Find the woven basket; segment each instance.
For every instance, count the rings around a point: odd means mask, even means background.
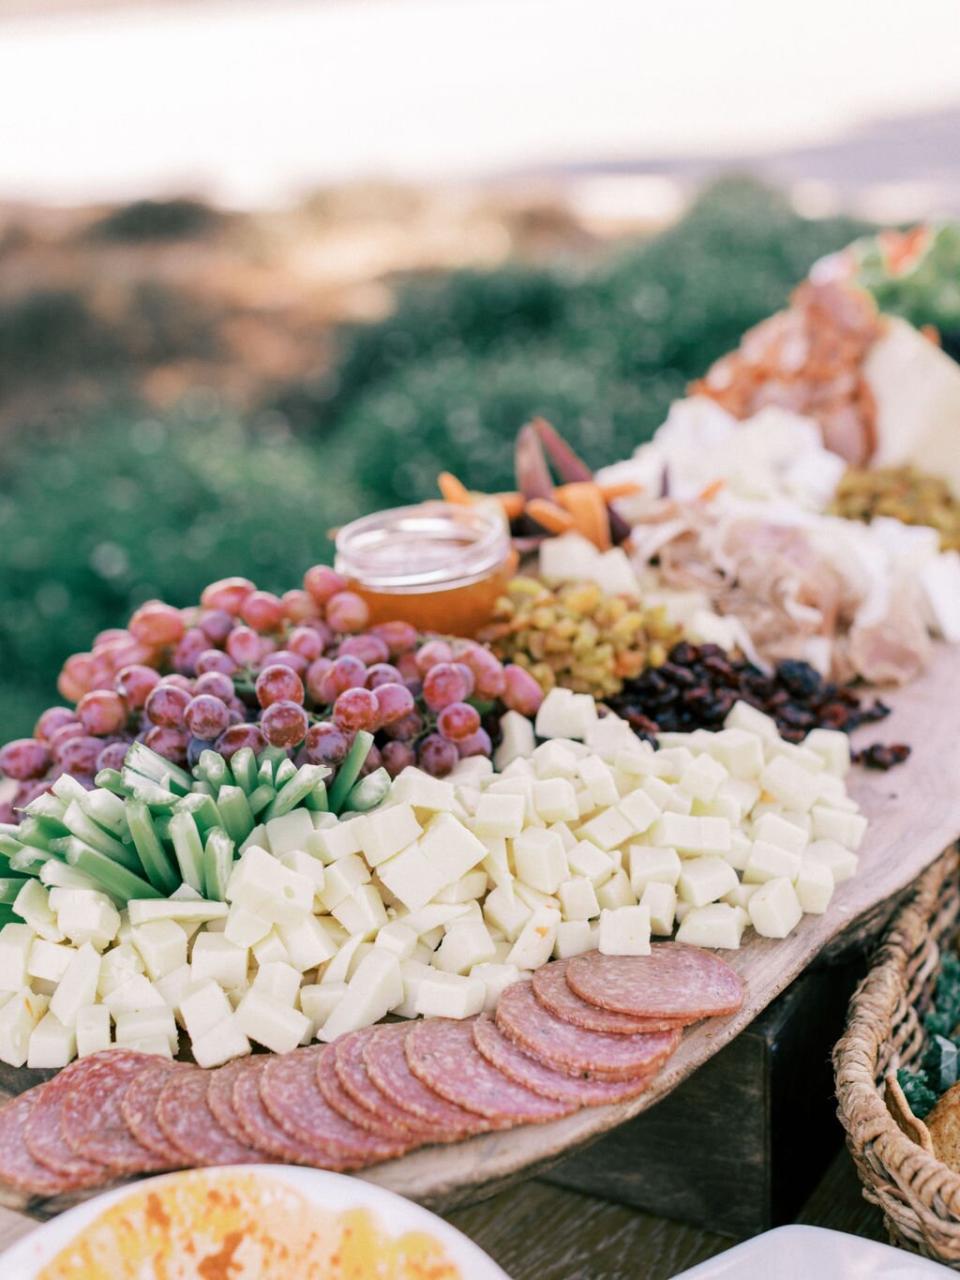
[[[868,974],[851,999],[846,1032],[833,1051],[839,1115],[868,1200],[880,1206],[892,1242],[960,1270],[960,1176],[909,1137],[894,1120],[883,1097],[887,1073],[915,1063],[923,1050],[924,1039],[921,1020],[931,1001],[940,965],[940,950],[951,945],[960,925],[960,885],[957,848],[952,847],[919,879],[889,927]]]

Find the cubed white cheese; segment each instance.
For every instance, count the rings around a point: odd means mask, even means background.
[[[587,877],[577,876],[568,879],[560,885],[558,891],[563,919],[567,921],[576,920],[589,920],[599,916],[600,908],[595,889],[591,881]]]
[[[575,821],[580,815],[574,786],[569,779],[561,777],[539,779],[533,783],[533,805],[540,818],[549,824],[568,821]]]
[[[301,971],[286,962],[273,962],[259,967],[253,981],[251,988],[282,1004],[293,1006],[296,1000],[302,977]]]
[[[416,768],[408,767],[393,782],[390,795],[391,804],[408,802],[414,809],[437,813],[450,810],[453,806],[455,799],[454,785],[446,779],[435,778]]]
[[[26,971],[29,977],[57,983],[60,981],[74,953],[74,948],[64,944],[51,942],[37,936],[34,940],[30,949]]]
[[[676,890],[673,885],[651,879],[643,888],[640,905],[648,910],[649,914],[651,932],[659,936],[671,936],[674,927],[677,898]]]
[[[280,855],[280,860],[287,869],[305,877],[313,882],[315,895],[319,895],[325,887],[326,872],[324,864],[320,858],[301,849],[296,849]]]
[[[612,955],[646,955],[651,953],[650,939],[651,931],[650,911],[646,906],[636,905],[603,910],[600,915],[599,925],[598,948],[601,954]]]
[[[631,824],[633,836],[645,833],[660,816],[660,810],[648,794],[641,787],[633,790],[621,799],[616,810]]]
[[[361,934],[366,938],[371,938],[387,921],[387,914],[376,886],[372,884],[363,884],[331,911],[333,915],[349,934]],[[281,934],[289,950],[291,949],[281,926]]]
[[[230,908],[224,923],[224,937],[236,946],[244,948],[252,947],[270,934],[272,926],[270,921],[246,907],[234,903]]]
[[[207,1032],[224,1021],[232,1012],[231,1005],[222,987],[212,979],[194,984],[181,998],[178,1011],[184,1026],[193,1042],[205,1036]]]
[[[272,928],[268,933],[252,946],[251,951],[258,964],[268,963],[274,961],[289,961],[289,955],[277,928]]]
[[[323,889],[317,895],[324,909],[332,913],[340,904],[349,898],[362,886],[371,880],[370,870],[362,857],[356,854],[347,854],[326,868]]]
[[[318,1038],[328,1042],[345,1033],[377,1022],[402,1001],[404,992],[400,963],[397,957],[385,949],[373,947],[363,958],[348,983],[346,992],[317,1033]]]
[[[51,891],[50,899],[51,905],[55,905],[59,929],[76,947],[90,942],[97,950],[101,950],[116,937],[120,926],[120,914],[111,900],[104,894],[97,891],[80,889],[56,889]]]
[[[28,1068],[63,1068],[76,1056],[77,1049],[75,1028],[66,1026],[52,1013],[48,1011],[35,1025],[29,1036],[27,1062]]]
[[[676,786],[671,785],[659,777],[649,777],[641,784],[641,788],[653,801],[664,814],[674,813],[682,815],[689,815],[692,811],[693,800],[690,794],[682,791]]]
[[[602,884],[596,891],[597,900],[602,909],[613,909],[636,904],[636,895],[633,890],[628,875],[622,868],[618,868],[611,877]]]
[[[802,919],[802,908],[793,885],[788,878],[768,880],[750,898],[747,908],[753,927],[760,936],[774,938],[785,938]]]
[[[532,915],[532,910],[516,893],[513,881],[496,886],[487,896],[482,907],[484,918],[489,926],[498,929],[508,940],[515,940]]]
[[[619,795],[612,769],[598,755],[587,755],[578,761],[578,776],[589,792],[597,806],[611,806],[617,804]]]
[[[556,687],[547,694],[538,710],[535,723],[536,735],[541,738],[554,738],[584,740],[590,733],[597,719],[596,705],[591,698],[587,703],[584,697],[576,695],[566,688]]]
[[[753,843],[747,834],[740,828],[733,828],[730,833],[730,848],[721,855],[736,871],[741,872],[745,871],[753,848]]]
[[[804,859],[795,880],[795,889],[802,909],[805,913],[816,914],[824,914],[834,891],[834,878],[829,866],[815,860]]]
[[[746,909],[751,897],[759,888],[759,884],[748,884],[742,883],[723,896],[723,901],[731,905]]]
[[[537,778],[564,778],[570,781],[577,776],[577,755],[569,743],[561,739],[552,739],[543,743],[533,752],[532,762]]]
[[[182,926],[174,920],[156,920],[132,929],[132,942],[143,960],[148,976],[154,981],[187,962],[187,936]]]
[[[179,921],[185,925],[191,924],[195,925],[228,916],[228,903],[172,897],[168,899],[142,899],[132,900],[128,903],[129,921],[131,927],[139,926],[153,920],[164,919],[171,919]]]
[[[328,922],[312,915],[306,915],[288,923],[278,925],[277,930],[286,954],[285,961],[299,971],[303,972],[332,959],[337,954],[337,944],[330,932]],[[370,937],[373,930],[356,935],[361,938]],[[386,916],[381,903],[381,922],[386,923]]]
[[[753,825],[753,836],[755,840],[779,846],[796,854],[801,854],[808,843],[807,834],[802,828],[774,813],[768,812],[761,815]]]
[[[596,949],[597,944],[598,926],[586,921],[562,921],[557,928],[557,933],[553,954],[558,959],[564,959]]]
[[[245,982],[249,956],[248,949],[235,946],[223,935],[204,933],[195,938],[191,954],[191,970],[195,981],[213,980],[228,988],[241,986]]]
[[[700,851],[702,841],[700,824],[702,820],[696,817],[665,811],[653,825],[647,837],[652,846],[672,848],[681,853],[694,853]]]
[[[807,813],[817,801],[819,785],[815,774],[792,762],[782,755],[775,755],[765,766],[760,775],[761,786],[783,807]]]
[[[309,1019],[312,1025],[312,1035],[325,1022],[346,991],[346,982],[340,982],[329,984],[314,984],[301,987],[299,993],[299,1004],[301,1012]]]
[[[851,760],[849,735],[838,730],[816,728],[809,731],[803,742],[804,747],[817,753],[823,760],[827,769],[831,775],[842,778],[849,772]]]
[[[533,911],[515,941],[508,956],[508,963],[514,964],[521,969],[537,969],[548,961],[553,950],[557,934],[557,928],[561,921],[560,912],[553,907],[540,907]]]
[[[680,776],[679,787],[695,799],[706,801],[713,799],[720,785],[727,775],[727,771],[721,763],[710,755],[705,753],[695,757],[686,767]]]
[[[117,1016],[115,1038],[117,1044],[129,1045],[157,1036],[164,1037],[172,1053],[177,1051],[178,1044],[178,1033],[173,1013],[169,1008],[158,1007],[147,1010],[120,1012]]]
[[[494,753],[493,762],[496,769],[502,772],[514,759],[529,757],[535,748],[534,728],[526,717],[514,711],[508,711],[500,718],[501,740]]]
[[[772,844],[762,840],[754,840],[744,875],[745,881],[749,883],[762,883],[766,881],[783,877],[793,880],[799,872],[801,861],[801,855],[780,845]]]
[[[256,846],[252,846],[244,853],[231,872],[226,891],[227,902],[237,903],[275,922],[288,921],[312,910],[314,897],[314,886],[311,880],[288,869],[277,858]]]
[[[191,1037],[191,1048],[196,1063],[203,1068],[209,1069],[250,1053],[251,1049],[250,1042],[240,1027],[235,1014],[230,1013],[227,1017],[210,1029],[202,1036],[198,1038]]]
[[[253,987],[249,989],[240,1002],[233,1016],[236,1028],[250,1040],[263,1046],[275,1053],[289,1052],[299,1044],[309,1026],[309,1021],[305,1015],[289,1005],[282,1004],[270,995]]]
[[[31,878],[24,881],[13,903],[13,909],[40,938],[55,943],[63,940],[64,934],[49,903],[47,890],[39,880]]]
[[[165,1000],[155,986],[143,974],[133,974],[103,997],[102,1001],[114,1016],[121,1012],[139,1010],[166,1004]]]
[[[422,841],[418,841],[377,867],[377,874],[386,889],[410,911],[415,911],[430,902],[434,895],[441,888],[440,875],[423,850]]]
[[[677,886],[679,897],[692,906],[697,907],[716,901],[736,886],[738,882],[737,874],[727,861],[717,856],[706,856],[685,861],[683,865]]]
[[[596,889],[614,873],[615,864],[607,852],[603,851],[591,840],[581,840],[567,851],[567,860],[571,872],[589,879]]]
[[[359,835],[360,847],[369,866],[375,867],[411,844],[420,836],[422,829],[410,802],[400,802],[383,809],[376,809],[356,820],[360,828]]]
[[[81,1057],[109,1048],[111,1043],[111,1022],[109,1010],[104,1005],[86,1005],[78,1011],[75,1026],[76,1048],[77,1056]]]
[[[867,819],[861,815],[817,804],[812,808],[812,834],[815,841],[828,840],[835,841],[854,852],[859,849],[867,828]]]
[[[50,1001],[50,1009],[65,1026],[74,1026],[80,1008],[95,1002],[101,962],[101,956],[91,943],[86,942],[77,949],[66,968]]]
[[[500,996],[505,989],[521,978],[521,972],[515,965],[495,962],[482,962],[472,967],[468,976],[474,979],[479,979],[484,985],[485,990],[484,1009],[489,1012],[494,1012]]]
[[[417,932],[403,921],[398,919],[389,922],[379,930],[374,941],[376,946],[383,947],[395,954],[401,960],[408,958],[413,954],[417,943]]]
[[[627,851],[631,887],[635,895],[640,896],[649,882],[661,882],[668,885],[675,886],[681,874],[682,864],[676,850],[668,847],[658,847],[636,844],[629,846]]]
[[[731,823],[725,818],[710,816],[703,816],[698,818],[700,839],[700,850],[705,854],[715,854],[725,857],[731,848],[732,834]]]
[[[307,844],[315,829],[308,810],[300,808],[292,810],[282,816],[271,819],[265,824],[267,847],[272,854],[278,858],[287,853],[296,850],[306,850]]]
[[[711,754],[725,769],[733,779],[754,779],[761,771],[764,764],[763,742],[757,733],[742,728],[728,727],[710,736],[712,740],[707,748]]]
[[[466,973],[475,965],[491,961],[495,955],[495,947],[484,920],[469,919],[456,921],[449,926],[433,958],[433,964],[439,970],[455,973]]]
[[[807,847],[803,855],[804,861],[821,863],[830,869],[835,885],[852,877],[856,873],[858,862],[857,855],[835,841],[826,839],[812,841]]]
[[[601,849],[608,851],[620,845],[638,833],[635,827],[617,808],[608,808],[585,821],[580,829],[580,835],[598,845]]]
[[[425,1017],[435,1016],[461,1019],[472,1017],[483,1010],[486,1000],[486,986],[481,978],[442,972],[431,971],[430,975],[422,978],[418,985],[416,1004],[416,1013]]]
[[[554,894],[560,885],[569,875],[567,855],[559,836],[549,830],[538,828],[524,830],[513,842],[513,855],[518,879],[543,893]]]
[[[430,819],[419,842],[419,848],[435,876],[438,889],[459,880],[487,856],[487,848],[466,826],[450,813],[440,813]]]
[[[34,1028],[46,1012],[49,1004],[49,997],[32,992],[28,987],[23,987],[0,1003],[0,1060],[14,1067],[22,1067],[27,1061],[30,1037]]]
[[[473,756],[460,759],[450,775],[458,784],[463,783],[473,786],[482,787],[493,773],[493,765],[491,760],[484,756]]]
[[[746,920],[746,911],[724,902],[692,907],[685,915],[677,931],[677,941],[695,946],[722,949],[739,949]]]
[[[440,904],[449,904],[453,905],[470,902],[482,898],[486,891],[488,883],[487,873],[482,865],[459,880],[439,890],[435,896],[434,901]]]
[[[637,740],[629,724],[619,716],[611,713],[599,718],[590,728],[585,738],[586,744],[591,751],[612,765],[621,751],[632,749]]]
[[[164,1003],[176,1012],[179,1010],[180,1003],[184,996],[192,989],[194,985],[189,964],[184,964],[158,980],[154,985],[156,991]]]
[[[738,729],[746,731],[765,741],[780,741],[779,734],[775,721],[749,704],[739,700],[725,717],[724,729]]]
[[[360,852],[360,835],[362,828],[353,822],[339,822],[315,828],[312,834],[307,838],[305,851],[318,858],[326,865]]]
[[[683,773],[695,758],[693,752],[685,747],[666,747],[657,752],[656,759],[656,765],[658,776],[673,782],[678,782]]]

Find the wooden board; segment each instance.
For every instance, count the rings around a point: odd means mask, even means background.
[[[587,1110],[549,1124],[484,1135],[450,1147],[429,1147],[358,1175],[436,1209],[445,1209],[492,1195],[520,1177],[529,1176],[654,1105],[744,1029],[782,991],[832,942],[878,909],[886,901],[904,890],[960,833],[960,736],[955,729],[955,715],[960,709],[960,654],[940,645],[925,676],[886,698],[895,711],[887,720],[861,731],[859,743],[905,741],[914,747],[909,761],[886,774],[854,770],[849,785],[870,821],[857,875],[839,888],[824,917],[806,916],[793,935],[783,941],[752,938],[740,951],[723,954],[745,979],[746,999],[739,1013],[726,1019],[708,1021],[688,1031],[679,1048],[647,1094],[629,1103]],[[0,1070],[0,1089],[15,1093],[37,1082],[40,1072]],[[53,1206],[31,1205],[31,1209],[47,1217]],[[2,1203],[15,1204],[4,1194]]]

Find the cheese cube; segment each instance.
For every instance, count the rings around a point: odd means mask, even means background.
[[[636,896],[632,889],[629,877],[622,868],[618,868],[611,877],[602,884],[596,891],[598,903],[602,909],[613,909],[636,904]]]
[[[90,942],[86,942],[77,949],[67,966],[50,1001],[50,1009],[63,1024],[71,1027],[75,1025],[78,1012],[81,1007],[95,1003],[101,962],[99,953]]]
[[[229,1000],[221,986],[212,979],[193,984],[182,997],[179,1006],[179,1016],[192,1041],[202,1037],[212,1028],[223,1022],[232,1012]]]
[[[434,901],[440,904],[457,904],[470,902],[481,898],[486,891],[488,883],[487,872],[481,867],[468,873],[461,879],[443,888],[435,896]]]
[[[111,1041],[111,1022],[109,1010],[104,1005],[88,1005],[81,1008],[78,1012],[75,1025],[76,1050],[77,1056],[81,1057],[109,1048]]]
[[[512,878],[513,873],[510,866],[505,838],[500,837],[483,837],[483,843],[487,849],[487,853],[481,865],[489,878],[494,885],[499,885]]]
[[[454,921],[448,928],[433,958],[433,964],[439,970],[455,973],[466,973],[475,965],[490,961],[495,957],[495,947],[485,923],[481,920],[471,920]]]
[[[548,829],[559,837],[566,852],[573,849],[578,842],[576,837],[566,822],[561,821],[551,824]]]
[[[856,855],[842,845],[832,840],[815,840],[808,845],[803,857],[804,861],[817,862],[826,865],[831,872],[836,885],[852,877],[857,870],[858,860]]]
[[[373,947],[362,959],[348,982],[346,992],[318,1032],[318,1038],[327,1042],[346,1032],[377,1022],[402,1001],[404,992],[400,963],[396,956],[384,949]]]
[[[702,906],[717,900],[736,886],[738,882],[738,878],[733,868],[723,858],[716,856],[705,856],[686,861],[683,865],[677,887],[679,896],[694,907]]]
[[[224,923],[224,937],[237,947],[248,948],[266,938],[272,927],[271,922],[262,916],[246,907],[234,904],[230,908]]]
[[[293,966],[284,962],[273,962],[259,967],[252,984],[253,989],[282,1004],[293,1006],[300,988],[302,972]]]
[[[535,828],[525,830],[513,841],[513,853],[518,879],[545,894],[554,894],[559,886],[569,875],[567,855],[559,836],[549,830]]]
[[[244,853],[231,872],[226,891],[226,897],[229,903],[238,903],[274,922],[287,921],[312,910],[314,897],[314,886],[311,880],[288,869],[278,859],[257,846],[252,846]]]
[[[856,801],[847,794],[843,780],[830,772],[824,772],[818,776],[819,789],[818,796],[818,803],[825,806],[852,812],[859,812],[859,807]]]
[[[251,1049],[250,1043],[240,1026],[235,1014],[231,1013],[199,1038],[191,1037],[191,1048],[196,1063],[203,1068],[209,1069],[250,1053]]]
[[[534,730],[529,720],[515,711],[508,711],[500,718],[501,740],[494,753],[493,762],[496,769],[502,772],[514,759],[527,757],[533,752],[535,745]]]
[[[765,812],[753,824],[753,839],[778,846],[800,855],[808,843],[807,832],[794,823],[786,820],[777,814],[770,812]]]
[[[181,925],[172,920],[157,920],[132,929],[132,941],[143,960],[148,976],[154,981],[187,962],[187,935]]]
[[[424,978],[419,982],[416,1005],[417,1013],[425,1017],[435,1016],[462,1019],[471,1017],[482,1011],[487,999],[486,987],[481,978],[442,972],[432,972],[430,976]]]
[[[102,1001],[114,1016],[121,1012],[137,1010],[164,1005],[166,1002],[154,985],[142,974],[133,974],[103,997]]]
[[[536,780],[533,785],[533,805],[539,817],[549,824],[557,822],[574,821],[579,817],[579,810],[574,787],[571,781],[565,778],[559,777]]]
[[[571,749],[571,744],[561,739],[552,739],[543,743],[535,749],[531,758],[535,773],[538,778],[564,778],[572,781],[577,775],[577,753]]]
[[[27,1066],[31,1068],[63,1068],[76,1056],[76,1036],[74,1028],[65,1026],[52,1013],[48,1012],[43,1015],[30,1032],[28,1043]]]
[[[299,1005],[302,1012],[311,1022],[314,1035],[317,1028],[325,1022],[346,991],[346,982],[340,982],[329,984],[314,984],[301,987],[299,993]]]
[[[557,687],[549,691],[538,710],[535,723],[536,735],[541,738],[584,739],[590,732],[597,718],[595,703],[589,706],[584,700],[565,688]]]
[[[395,1012],[400,1016],[406,1018],[418,1017],[417,1007],[420,985],[424,980],[434,977],[438,973],[428,962],[411,957],[400,962],[402,989],[402,1001],[395,1006]]]
[[[305,852],[318,858],[326,865],[360,852],[360,836],[362,829],[356,821],[341,822],[316,828],[305,842]]]
[[[633,835],[645,833],[660,816],[660,809],[642,788],[636,788],[623,798],[617,806],[617,811],[631,824]]]
[[[838,730],[816,728],[809,731],[803,742],[804,747],[816,753],[822,758],[829,774],[842,779],[849,771],[851,762],[850,743],[848,735]]]
[[[739,949],[746,920],[746,911],[726,903],[713,903],[689,909],[677,930],[677,941],[695,946],[722,949]]]
[[[435,876],[438,889],[457,881],[485,858],[488,851],[478,838],[451,813],[440,813],[431,818],[419,843],[419,848]]]
[[[704,753],[695,757],[684,769],[679,780],[679,787],[696,799],[706,801],[713,799],[720,785],[727,775],[727,771],[719,761],[708,754]]]
[[[754,840],[743,878],[749,883],[762,883],[769,880],[784,877],[792,881],[798,873],[801,865],[801,855],[780,846],[760,840]]]
[[[736,828],[730,832],[730,848],[721,855],[736,871],[741,872],[745,871],[753,848],[753,843],[742,829]]]
[[[867,819],[861,815],[840,810],[817,804],[812,808],[812,833],[814,840],[828,840],[835,841],[854,852],[859,849],[867,828]]]
[[[51,904],[56,904],[57,922],[62,933],[76,946],[89,942],[99,951],[115,938],[120,926],[120,915],[113,903],[105,894],[93,890],[75,889],[54,889],[50,896]]]
[[[464,783],[481,788],[493,773],[493,765],[491,760],[484,756],[463,757],[453,769],[451,776],[458,784]]]
[[[324,909],[331,913],[343,902],[349,898],[362,886],[371,880],[370,872],[363,858],[356,854],[347,854],[326,868],[323,888],[317,895]]]
[[[392,783],[390,795],[391,804],[408,803],[415,809],[438,813],[450,810],[453,806],[455,799],[455,789],[452,783],[444,779],[435,778],[414,767],[407,767]]]
[[[285,950],[287,962],[296,969],[303,972],[332,959],[337,951],[337,945],[328,928],[326,922],[312,915],[307,915],[287,924],[277,925],[279,936]],[[368,931],[356,933],[359,938],[370,937],[376,925]],[[381,904],[381,922],[386,923],[386,916]]]
[[[280,860],[287,869],[309,879],[313,882],[315,895],[321,893],[325,886],[325,868],[321,859],[299,848],[280,855]]]
[[[717,854],[725,857],[731,848],[732,838],[731,824],[727,819],[713,816],[705,816],[697,819],[699,823],[700,849],[704,854]]]
[[[407,925],[420,937],[439,927],[443,929],[454,920],[476,913],[480,908],[474,902],[458,904],[443,904],[432,902],[414,911],[400,914],[397,918],[402,920]]]
[[[775,720],[745,702],[737,701],[724,720],[724,729],[740,729],[755,735],[766,742],[781,741]]]
[[[233,1016],[236,1029],[250,1040],[262,1045],[275,1053],[289,1052],[298,1045],[309,1027],[309,1021],[304,1014],[290,1006],[281,1004],[270,995],[251,987],[240,1002]]]
[[[681,853],[700,852],[702,840],[700,818],[666,811],[652,826],[648,835],[651,846],[672,848]]]
[[[227,916],[229,908],[226,902],[216,902],[201,900],[193,900],[183,897],[177,898],[178,889],[170,899],[146,899],[132,900],[128,903],[129,921],[130,928],[158,919],[174,919],[187,926],[191,924],[196,925]],[[124,941],[122,928],[118,932],[118,939]]]
[[[268,933],[250,948],[258,964],[268,963],[274,961],[289,961],[289,955],[277,929],[272,927]]]
[[[595,721],[586,734],[585,741],[588,749],[612,765],[621,751],[632,749],[637,740],[627,721],[612,713],[608,713]]]
[[[718,788],[717,799],[729,798],[736,803],[740,811],[740,818],[750,813],[753,809],[760,797],[761,791],[759,784],[752,779],[744,779],[736,777],[727,777]]]
[[[157,980],[154,987],[162,1002],[177,1012],[184,996],[193,989],[194,985],[189,964],[186,964]]]
[[[49,997],[32,992],[27,986],[0,1001],[0,1060],[14,1067],[22,1067],[27,1061],[30,1037],[34,1028],[46,1012],[49,1002]]]
[[[33,941],[30,949],[26,972],[31,977],[55,983],[59,982],[74,953],[74,948],[37,937]]]
[[[410,911],[414,911],[430,902],[434,895],[441,888],[440,875],[423,850],[422,840],[417,842],[377,867],[377,873],[380,880],[390,893]]]
[[[747,884],[741,883],[725,895],[722,900],[730,905],[746,909],[751,897],[759,888],[759,884]]]
[[[588,840],[580,840],[567,853],[567,860],[570,871],[576,875],[583,876],[590,880],[596,889],[614,873],[615,865],[609,854],[600,849],[596,844]]]
[[[515,965],[503,963],[484,962],[474,965],[469,972],[469,978],[478,979],[483,983],[485,989],[484,1010],[491,1013],[495,1010],[499,997],[506,988],[521,978],[521,972]]]
[[[545,906],[533,911],[514,943],[508,957],[508,963],[514,964],[521,969],[536,969],[546,963],[552,953],[557,933],[557,928],[561,921],[560,912],[554,908]]]
[[[169,1041],[163,1035],[152,1035],[138,1038],[133,1038],[125,1043],[123,1047],[143,1053],[147,1053],[172,1059],[175,1051],[171,1047]]]
[[[829,866],[815,860],[804,859],[794,883],[798,899],[804,913],[823,914],[828,906],[834,890],[834,878]]]
[[[728,727],[710,736],[712,740],[707,749],[733,779],[752,779],[759,775],[764,765],[763,742],[757,733],[742,728]]]
[[[402,960],[410,957],[413,953],[416,946],[418,936],[415,930],[401,920],[393,920],[382,927],[378,932],[374,941],[375,946],[383,947],[390,951]]]
[[[617,804],[619,796],[612,770],[599,756],[589,755],[580,759],[577,766],[578,776],[589,792],[597,806],[609,806]]]
[[[666,847],[658,847],[635,844],[628,847],[628,861],[631,887],[635,895],[640,896],[648,883],[661,882],[671,886],[676,885],[681,873],[681,861],[675,849]]]
[[[301,808],[292,810],[282,816],[268,820],[265,825],[265,830],[268,850],[278,859],[288,852],[296,850],[304,851],[315,830],[311,817],[310,811]]]
[[[751,896],[747,908],[753,927],[761,937],[784,938],[793,930],[800,921],[803,913],[797,894],[791,881],[785,877],[767,881]]]
[[[213,980],[228,988],[241,986],[246,980],[249,953],[246,948],[237,947],[222,935],[203,933],[195,939],[191,954],[191,971],[195,981]]]
[[[651,879],[644,887],[640,903],[649,912],[650,928],[652,933],[663,936],[671,935],[674,927],[677,898],[676,890],[672,885]]]
[[[709,802],[694,800],[692,812],[696,817],[718,817],[724,819],[727,823],[735,826],[740,823],[744,812],[743,808],[736,798],[729,796],[721,796],[718,790],[717,795]]]
[[[781,756],[789,762],[814,774],[820,774],[824,772],[826,767],[823,757],[817,753],[807,748],[781,739],[775,743],[764,743],[765,755],[768,761],[777,756]]]
[[[526,809],[526,801],[523,794],[512,794],[488,791],[481,796],[472,820],[472,826],[475,833],[482,837],[513,837],[520,834],[523,828]]]
[[[559,886],[558,893],[564,920],[589,920],[599,915],[600,908],[595,889],[591,881],[585,877],[572,877]]]
[[[649,908],[645,906],[637,905],[603,910],[600,916],[598,942],[598,949],[602,955],[648,955],[651,951],[650,941],[651,925]]]
[[[167,1043],[171,1052],[175,1052],[178,1046],[178,1033],[173,1013],[169,1008],[158,1007],[146,1010],[121,1012],[117,1015],[115,1038],[117,1044],[129,1045],[158,1036],[163,1038]]]
[[[514,880],[514,889],[517,896],[523,902],[533,911],[543,907],[549,907],[559,910],[560,904],[559,899],[554,895],[546,894],[519,880]]]
[[[694,753],[685,747],[665,747],[657,752],[655,761],[658,776],[674,782],[678,782],[683,773],[693,762],[695,758]]]
[[[24,881],[13,903],[13,909],[39,937],[55,943],[63,940],[64,935],[50,906],[47,891],[38,879],[31,878]]]
[[[637,828],[616,808],[609,808],[584,822],[580,829],[580,835],[590,840],[604,850],[609,851],[637,834]]]
[[[355,820],[360,828],[359,839],[362,852],[369,866],[375,867],[414,842],[420,836],[422,829],[410,802],[400,802],[383,809],[376,809]]]
[[[371,884],[364,884],[332,910],[332,914],[349,934],[361,934],[366,938],[371,938],[387,921],[386,911],[376,887]],[[289,951],[289,943],[284,939]],[[285,936],[281,928],[281,937]]]
[[[585,819],[596,813],[598,806],[591,793],[586,787],[581,785],[576,790],[579,818]]]
[[[515,886],[511,881],[498,886],[488,894],[483,905],[483,916],[489,926],[497,929],[508,939],[512,941],[516,939],[531,916],[533,910],[515,893]]]
[[[803,767],[789,761],[782,755],[775,755],[760,773],[760,785],[783,807],[807,813],[816,803],[819,787],[816,776]]]
[[[586,921],[562,921],[557,928],[557,933],[553,955],[559,959],[564,959],[596,949],[597,944],[598,928]]]

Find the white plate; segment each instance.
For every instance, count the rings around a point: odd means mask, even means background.
[[[509,1280],[505,1273],[471,1241],[440,1218],[418,1205],[368,1182],[334,1173],[292,1166],[263,1164],[189,1171],[189,1176],[208,1174],[213,1177],[224,1172],[261,1175],[287,1183],[320,1207],[332,1212],[360,1208],[371,1210],[381,1228],[393,1235],[415,1230],[427,1231],[443,1244],[451,1260],[460,1267],[465,1280]],[[150,1186],[165,1183],[186,1175],[173,1173],[127,1185],[93,1198],[51,1220],[18,1242],[0,1257],[1,1280],[33,1280],[39,1268],[47,1263],[87,1225],[113,1204]]]
[[[767,1232],[681,1273],[675,1280],[773,1280],[872,1280],[930,1280],[952,1274],[951,1269],[902,1250],[852,1235],[816,1227],[791,1225]]]

